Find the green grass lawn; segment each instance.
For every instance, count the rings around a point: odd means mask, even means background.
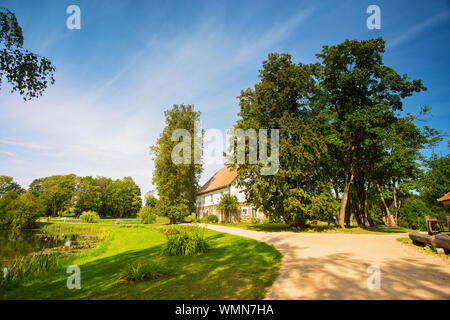
[[[66,269],[52,272],[34,279],[27,280],[0,296],[0,299],[262,299],[278,274],[281,263],[281,254],[272,246],[246,238],[205,230],[205,236],[212,246],[208,253],[194,256],[170,257],[159,255],[166,239],[162,232],[163,226],[159,225],[144,226],[106,225],[86,225],[63,223],[46,224],[45,228],[53,228],[49,225],[72,225],[73,227],[98,228],[105,235],[103,241],[91,251],[72,256],[66,261],[66,265],[78,265],[81,270],[81,290],[67,290],[66,282],[70,274],[66,274]],[[151,261],[162,263],[171,271],[166,275],[155,280],[133,283],[117,281],[129,263]]]
[[[97,223],[102,224],[141,224],[138,218],[100,218]],[[64,220],[65,218],[66,223],[85,223],[74,217],[56,217],[58,218],[53,217],[49,219],[45,217],[41,217],[40,220],[44,222],[48,220],[50,222],[60,222]],[[168,224],[170,220],[166,217],[157,217],[156,222],[156,224]]]
[[[277,232],[305,232],[314,233],[318,232],[337,233],[369,234],[403,233],[409,232],[414,230],[412,230],[400,227],[396,227],[376,226],[372,228],[368,228],[352,227],[344,229],[338,228],[332,226],[328,226],[327,222],[321,222],[319,221],[317,225],[309,225],[307,228],[300,230],[290,227],[284,223],[275,223],[263,222],[257,223],[245,222],[227,223],[221,222],[217,224],[220,225],[239,228],[256,231]]]

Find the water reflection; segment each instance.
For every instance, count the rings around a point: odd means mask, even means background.
[[[47,249],[67,245],[71,245],[75,244],[78,236],[75,234],[58,234],[44,233],[39,230],[0,230],[0,265],[5,265],[16,258],[27,255],[34,252],[38,252]]]

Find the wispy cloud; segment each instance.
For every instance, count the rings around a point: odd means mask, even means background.
[[[7,155],[5,156],[12,157],[16,157],[16,153],[15,155],[14,153],[2,150],[0,150],[0,154]]]
[[[2,89],[0,111],[4,116],[0,121],[0,126],[5,128],[0,144],[28,149],[27,157],[3,158],[1,167],[25,186],[35,178],[53,174],[75,173],[79,175],[102,175],[114,178],[132,176],[144,192],[152,188],[151,182],[153,166],[148,146],[154,144],[164,125],[163,110],[175,103],[194,103],[199,110],[227,110],[226,114],[236,114],[236,98],[241,90],[255,81],[244,82],[242,74],[255,73],[263,58],[312,15],[314,9],[306,9],[295,13],[285,19],[268,22],[265,29],[242,30],[238,24],[233,30],[226,30],[212,17],[198,21],[189,33],[181,29],[169,39],[150,34],[145,45],[123,64],[118,66],[114,76],[99,85],[97,80],[77,86],[72,78],[60,73],[56,85],[50,88],[41,99],[25,103],[16,95],[8,95]],[[5,137],[9,125],[22,136],[33,137],[34,141],[24,139]],[[202,180],[205,180],[219,166],[206,166]],[[231,122],[222,124],[222,130],[233,126]],[[43,145],[35,141],[46,141]]]
[[[413,26],[407,31],[395,38],[387,42],[387,46],[391,48],[399,45],[403,43],[411,40],[418,36],[422,32],[434,25],[450,17],[450,10],[445,10],[447,11],[442,12],[428,19],[423,22],[416,25],[412,24]]]
[[[22,147],[27,149],[44,150],[51,150],[52,148],[48,146],[38,144],[34,143],[27,142],[21,141],[17,141],[5,139],[0,139],[0,144],[16,146]]]

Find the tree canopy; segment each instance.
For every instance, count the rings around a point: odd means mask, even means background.
[[[196,159],[196,148],[201,148],[201,144],[195,138],[195,125],[199,120],[200,112],[194,110],[192,105],[182,105],[174,105],[172,109],[165,111],[166,126],[157,141],[155,145],[150,148],[152,153],[155,167],[153,174],[153,183],[156,187],[159,199],[156,208],[158,215],[169,217],[171,222],[181,221],[184,217],[195,211],[195,196],[198,189],[198,183],[202,168],[201,162]],[[187,159],[187,163],[174,163],[172,155],[176,147],[180,142],[175,139],[176,131],[184,133],[182,137],[183,141],[186,147],[180,151],[181,157]]]
[[[11,92],[18,91],[25,101],[33,98],[41,96],[46,89],[49,83],[53,85],[55,68],[48,59],[31,52],[23,48],[24,40],[22,30],[14,13],[5,8],[0,7],[0,87],[4,76],[12,87]]]

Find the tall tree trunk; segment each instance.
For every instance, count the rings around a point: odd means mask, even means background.
[[[380,193],[381,201],[384,207],[385,213],[386,213],[386,217],[385,221],[384,221],[387,226],[397,226],[397,225],[390,211],[389,207],[386,202],[384,198],[381,194],[381,189],[379,185],[377,186]]]
[[[394,213],[393,218],[396,225],[397,225],[398,221],[398,214],[401,207],[402,202],[400,194],[397,193],[396,181],[394,179],[393,182],[393,197],[394,209]]]
[[[338,219],[338,223],[339,227],[344,228],[345,228],[345,214],[349,195],[350,187],[354,177],[353,162],[353,161],[352,157],[354,148],[352,146],[352,149],[348,151],[347,152],[345,156],[345,174],[344,189],[341,201],[341,205]]]
[[[294,221],[294,226],[299,229],[304,229],[306,227],[306,223],[305,219],[303,219],[297,216],[295,216]]]

